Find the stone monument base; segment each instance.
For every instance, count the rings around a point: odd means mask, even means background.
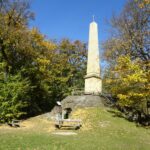
[[[71,109],[71,112],[75,110],[77,108],[93,107],[104,107],[104,104],[105,98],[101,97],[102,96],[92,95],[83,95],[79,96],[69,96],[62,100],[61,102],[62,112],[66,111],[64,110],[68,110],[70,111]],[[57,113],[56,106],[55,106],[51,112],[46,115],[49,115],[51,119],[55,119],[55,117]]]
[[[83,95],[81,96],[69,96],[65,98],[65,99],[61,101],[62,107],[62,109],[71,108],[73,110],[76,108],[91,107],[104,107],[104,102],[103,104],[104,98],[99,96],[93,95]]]

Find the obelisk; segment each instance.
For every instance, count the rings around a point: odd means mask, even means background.
[[[87,75],[85,77],[85,94],[90,94],[97,95],[101,93],[102,91],[102,81],[100,75],[100,59],[99,50],[98,33],[98,27],[97,23],[96,23],[93,18],[93,22],[91,24],[90,22],[89,35],[88,52],[87,69]]]

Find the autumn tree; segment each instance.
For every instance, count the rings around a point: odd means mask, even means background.
[[[63,40],[60,42],[53,42],[47,38],[36,28],[29,29],[28,24],[31,18],[33,20],[33,14],[30,10],[29,3],[26,1],[12,0],[14,1],[8,0],[6,1],[2,0],[0,3],[0,122],[8,122],[15,118],[27,117],[39,114],[48,111],[50,111],[55,104],[57,100],[61,100],[65,97],[70,94],[72,89],[75,87],[83,88],[83,78],[85,69],[86,57],[86,48],[85,44],[79,41],[72,42],[69,40]]]
[[[29,82],[24,77],[23,79],[19,70],[22,68],[23,62],[24,64],[27,62],[31,59],[33,50],[30,45],[29,34],[29,32],[27,28],[28,21],[33,17],[32,13],[29,10],[29,6],[27,2],[12,1],[6,0],[8,1],[0,1],[0,72],[1,70],[0,77],[0,115],[0,121],[8,121],[13,118],[18,117],[19,117],[24,113],[23,109],[27,106],[29,98],[27,95],[27,93],[29,86]]]
[[[105,90],[111,94],[118,99],[118,103],[122,108],[125,107],[145,113],[146,104],[150,97],[149,93],[150,93],[149,81],[150,81],[149,77],[150,75],[149,69],[150,65],[150,59],[149,36],[149,13],[150,5],[148,5],[147,1],[138,1],[132,0],[128,1],[123,10],[119,16],[113,16],[110,23],[111,23],[112,30],[110,38],[104,43],[104,48],[105,52],[104,56],[107,61],[108,65],[107,71],[105,72],[104,79]]]

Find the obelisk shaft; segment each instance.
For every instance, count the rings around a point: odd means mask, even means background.
[[[85,77],[85,94],[96,94],[96,95],[101,93],[102,91],[102,84],[100,76],[100,58],[99,53],[98,30],[98,26],[96,22],[94,21],[90,24],[89,37],[88,53],[87,68],[87,75]]]
[[[93,21],[90,25],[89,39],[88,52],[88,57],[87,70],[87,74],[94,73],[95,73],[100,76],[100,72],[99,59],[99,53],[98,38],[98,31],[97,24],[94,22]]]

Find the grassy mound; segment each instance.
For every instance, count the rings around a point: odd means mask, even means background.
[[[81,119],[83,123],[81,129],[77,131],[72,131],[77,133],[77,135],[71,135],[67,136],[61,135],[55,135],[51,133],[56,132],[56,130],[54,127],[53,121],[50,121],[45,118],[40,116],[29,119],[21,123],[22,127],[20,128],[12,128],[4,126],[0,126],[0,139],[1,143],[0,145],[0,149],[5,150],[47,150],[106,150],[149,150],[150,144],[150,130],[141,127],[137,127],[134,123],[128,121],[123,118],[116,117],[116,113],[114,110],[102,108],[85,108],[83,109],[78,109],[73,112],[71,118]],[[66,132],[71,132],[67,130]]]

